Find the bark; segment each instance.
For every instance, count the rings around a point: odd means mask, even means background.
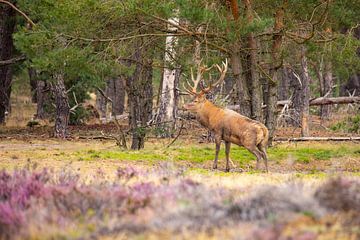
[[[275,33],[273,37],[272,52],[271,56],[272,60],[272,64],[271,68],[269,72],[270,78],[268,78],[267,87],[267,94],[265,98],[267,106],[266,111],[266,125],[269,131],[269,145],[273,144],[272,143],[273,135],[276,127],[277,113],[277,102],[278,98],[277,93],[277,87],[278,83],[277,78],[277,70],[282,67],[281,48],[282,43],[283,39],[283,35],[282,31],[284,27],[284,7],[280,7],[280,8],[276,10],[274,22],[274,31]]]
[[[14,47],[13,42],[12,35],[15,29],[16,21],[16,14],[14,10],[9,6],[4,4],[0,4],[0,60],[1,62],[5,61],[5,63],[9,60],[13,58],[13,53]],[[12,67],[10,64],[2,64],[0,67],[0,124],[4,124],[6,112],[10,112],[10,97],[11,93],[12,73]]]
[[[239,102],[240,110],[239,108],[239,113],[245,116],[250,117],[251,115],[251,102],[250,95],[246,81],[245,77],[243,77],[241,73],[242,69],[240,57],[236,52],[235,48],[234,51],[231,56],[231,66],[232,70],[236,83]]]
[[[323,84],[322,96],[327,95],[324,97],[331,97],[332,95],[332,88],[333,84],[332,73],[332,69],[331,62],[327,60],[326,60],[324,64]],[[320,111],[320,115],[322,120],[327,120],[330,118],[331,110],[331,105],[322,105]]]
[[[55,83],[52,84],[52,89],[55,99],[56,110],[55,125],[55,129],[54,136],[58,138],[66,138],[68,134],[68,125],[70,113],[69,101],[64,82],[64,76],[65,75],[57,73],[59,74],[55,74]]]
[[[177,89],[180,76],[180,69],[174,68],[174,60],[176,56],[176,48],[178,41],[177,37],[171,36],[166,36],[165,51],[164,61],[165,65],[170,65],[170,67],[165,67],[162,78],[162,83],[160,95],[160,101],[157,115],[156,117],[157,127],[162,129],[159,135],[162,137],[171,137],[175,129],[176,119],[177,113],[178,93]],[[178,24],[178,18],[174,18],[169,20],[175,24]],[[169,31],[174,31],[177,29],[170,25],[168,28]]]
[[[145,54],[152,50],[149,46],[149,50],[143,45],[141,49],[137,44],[133,58],[136,63],[134,74],[126,79],[126,87],[128,96],[129,114],[129,124],[132,136],[131,149],[136,150],[144,148],[144,142],[145,140],[147,123],[151,120],[152,116],[152,53],[150,57],[146,58]]]
[[[291,75],[295,77],[290,78],[290,89],[292,94],[291,101],[290,109],[292,110],[291,113],[291,117],[288,122],[291,125],[296,127],[300,127],[301,125],[301,115],[303,108],[303,88],[302,81],[299,75],[298,76],[295,72],[291,71]],[[290,102],[288,101],[283,101],[288,103]]]
[[[289,98],[289,89],[290,79],[294,76],[291,76],[292,72],[292,70],[286,67],[283,67],[281,70],[281,77],[279,77],[280,83],[278,89],[278,100],[288,100]]]
[[[32,99],[32,102],[35,103],[37,102],[37,74],[35,69],[30,67],[29,69],[28,67],[28,74],[30,83]]]
[[[302,81],[302,91],[303,107],[301,113],[301,131],[302,137],[308,137],[309,135],[309,109],[310,89],[310,80],[307,61],[306,52],[305,46],[302,46],[301,53],[301,61],[302,77],[301,75]]]
[[[112,114],[115,118],[118,114],[119,115],[123,114],[124,110],[125,98],[125,86],[123,77],[121,76],[122,77],[113,78],[107,81],[107,85],[106,90],[107,96],[111,98],[113,102],[112,105]]]
[[[256,69],[257,63],[257,52],[258,46],[253,33],[249,33],[247,37],[247,44],[249,49],[248,58],[246,58],[247,62],[246,66],[247,66],[246,72],[247,72],[246,76],[248,77],[247,83],[250,88],[251,96],[251,118],[256,120],[261,121],[262,117],[262,99],[261,86],[258,73]],[[253,15],[252,4],[251,0],[244,0],[245,10],[246,15],[248,24],[252,24],[254,19]]]
[[[242,62],[240,56],[239,51],[241,47],[241,41],[239,38],[239,41],[231,46],[230,50],[231,52],[231,67],[237,88],[238,100],[240,108],[239,109],[239,113],[250,118],[251,114],[251,100],[249,91],[245,76],[243,74]],[[239,20],[239,8],[237,0],[230,0],[230,9],[232,18],[235,22]]]
[[[45,81],[39,80],[37,80],[36,83],[36,100],[37,106],[36,119],[45,119],[47,118],[47,114],[45,108],[46,102],[50,100],[46,88],[47,88],[46,85]]]
[[[97,90],[96,97],[96,107],[99,113],[99,116],[100,120],[106,119],[107,113],[107,101],[104,96],[103,97],[99,90],[98,92]]]

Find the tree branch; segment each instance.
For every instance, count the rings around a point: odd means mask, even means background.
[[[3,3],[8,5],[20,14],[33,26],[37,25],[23,12],[13,4],[8,1],[2,0],[0,0],[0,3]]]
[[[0,61],[0,66],[11,65],[21,61],[23,61],[27,58],[23,55],[21,56],[15,57],[11,59],[5,60]]]

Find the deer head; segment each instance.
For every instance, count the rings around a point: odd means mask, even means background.
[[[224,79],[227,71],[228,65],[227,59],[222,63],[222,67],[217,64],[215,66],[220,73],[220,77],[219,78],[216,82],[212,83],[210,83],[208,87],[204,88],[201,87],[201,89],[199,92],[197,89],[200,82],[204,73],[210,70],[214,67],[214,65],[208,68],[199,64],[197,71],[197,75],[195,80],[192,68],[191,69],[191,76],[192,84],[190,84],[187,80],[186,82],[187,86],[188,87],[184,86],[185,91],[190,95],[194,96],[193,101],[184,105],[185,109],[190,111],[191,112],[198,112],[201,108],[202,110],[203,104],[207,101],[206,96],[206,94],[210,92],[213,88],[220,84]]]

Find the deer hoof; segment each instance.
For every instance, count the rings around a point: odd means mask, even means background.
[[[225,170],[226,172],[230,172],[230,168],[226,168]]]
[[[216,170],[217,169],[217,165],[213,165],[213,169]]]

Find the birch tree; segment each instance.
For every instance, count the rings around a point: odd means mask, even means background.
[[[178,44],[178,38],[170,34],[166,37],[165,47],[164,62],[165,67],[163,72],[160,96],[160,101],[156,118],[157,126],[159,128],[161,128],[160,135],[162,137],[170,137],[175,129],[177,111],[178,93],[177,87],[178,85],[180,73],[180,69],[175,66],[176,52],[176,48]],[[168,20],[169,21],[168,28],[169,32],[173,32],[177,30],[176,26],[180,20],[175,17]]]

